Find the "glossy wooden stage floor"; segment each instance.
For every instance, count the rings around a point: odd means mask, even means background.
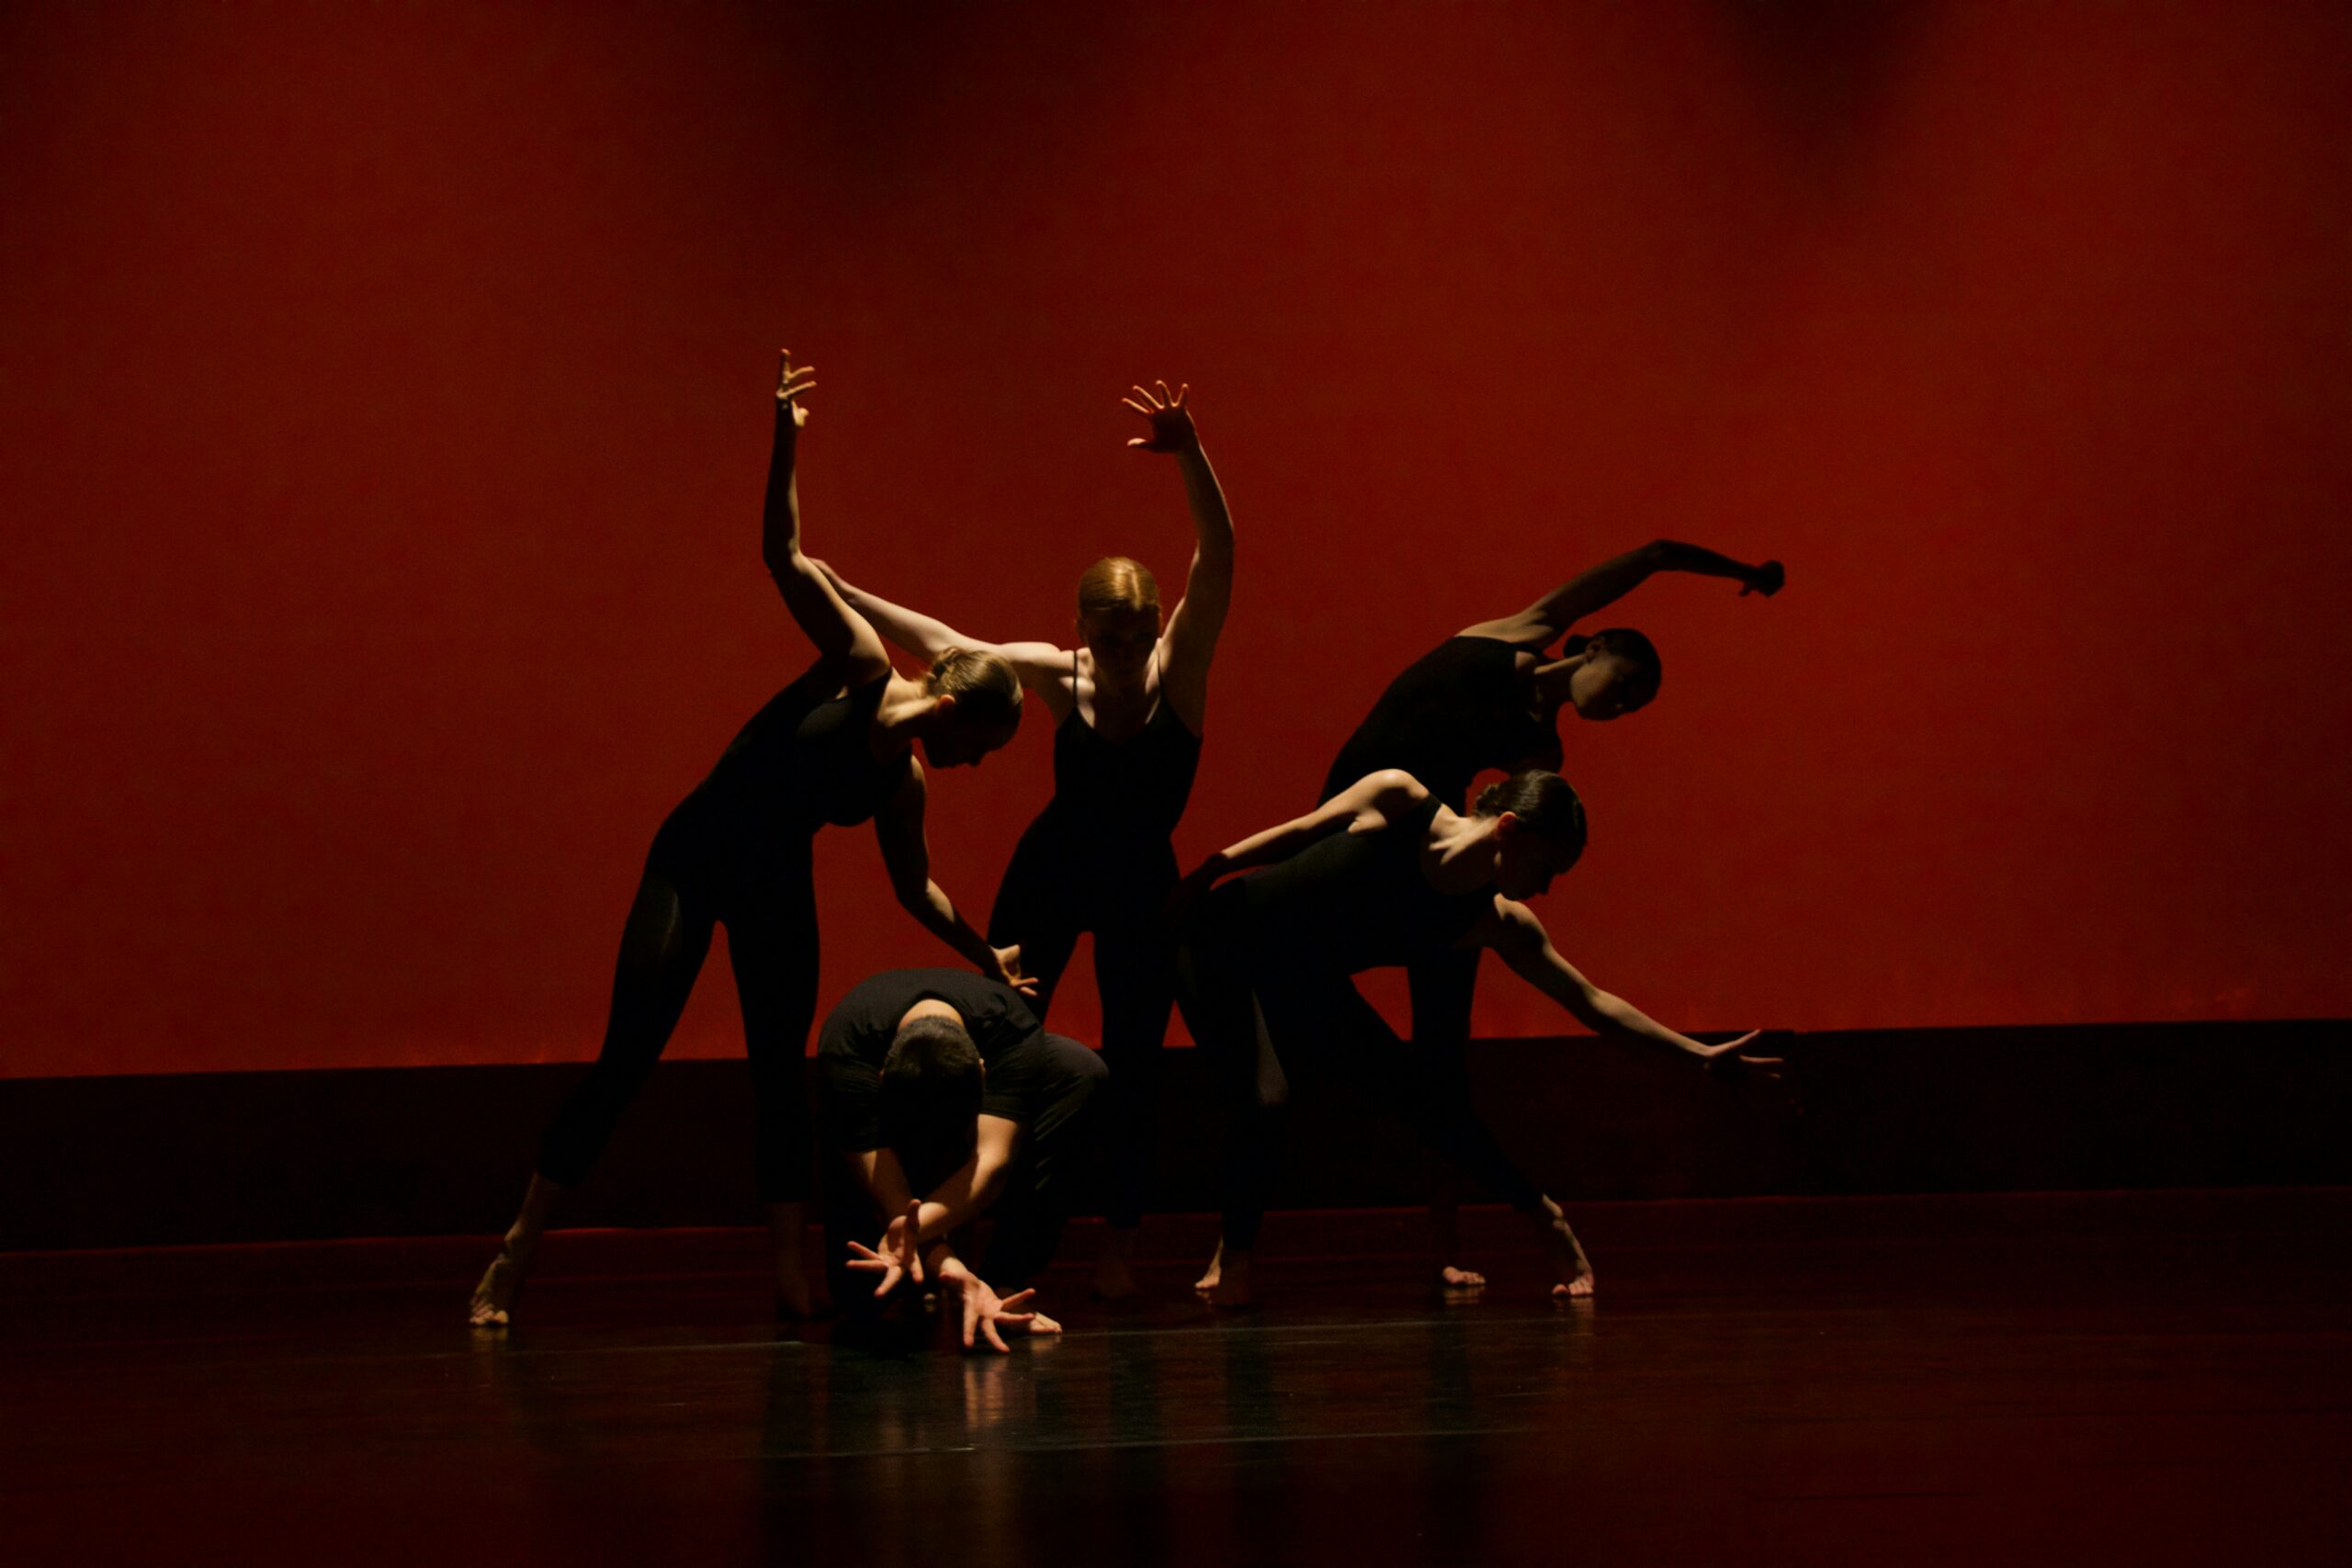
[[[1114,1312],[1086,1305],[1080,1270],[1047,1281],[1069,1332],[996,1358],[855,1347],[763,1322],[759,1236],[739,1232],[564,1234],[555,1238],[514,1331],[476,1337],[458,1316],[483,1241],[442,1241],[0,1257],[0,1540],[17,1562],[2352,1562],[2351,1192],[2296,1191],[1591,1205],[1577,1211],[1602,1290],[1589,1307],[1550,1306],[1524,1254],[1494,1245],[1497,1283],[1481,1305],[1444,1307],[1418,1287],[1405,1216],[1288,1216],[1270,1229],[1260,1309],[1216,1316],[1184,1298],[1185,1267],[1148,1267],[1154,1300]],[[1170,1252],[1202,1236],[1197,1220],[1158,1228]],[[1502,1240],[1508,1215],[1473,1213],[1474,1236]]]

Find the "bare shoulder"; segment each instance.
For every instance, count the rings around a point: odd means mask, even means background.
[[[1550,940],[1539,917],[1524,903],[1494,894],[1490,909],[1483,915],[1474,934],[1484,934],[1487,944],[1506,952],[1538,950]]]
[[[1350,794],[1358,795],[1362,803],[1384,810],[1403,810],[1417,807],[1430,798],[1430,792],[1416,777],[1402,769],[1386,768],[1366,775],[1351,787]]]
[[[1557,630],[1529,611],[1475,624],[1453,634],[1455,637],[1505,642],[1520,649],[1521,659],[1531,659],[1558,635]]]

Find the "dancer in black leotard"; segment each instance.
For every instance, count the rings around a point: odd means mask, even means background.
[[[802,1070],[818,977],[818,935],[809,847],[819,827],[872,820],[899,900],[920,922],[989,976],[1025,987],[1017,947],[990,947],[930,877],[923,828],[925,781],[912,748],[941,768],[973,763],[1013,738],[1023,701],[1017,676],[1000,656],[975,649],[942,649],[920,682],[896,674],[874,629],[844,604],[801,549],[795,457],[812,369],[792,367],[786,355],[777,384],[775,441],[764,510],[763,555],[793,617],[819,649],[816,663],[757,713],[656,834],[622,937],[605,1039],[597,1060],[549,1126],[522,1210],[471,1298],[472,1323],[503,1325],[560,1192],[582,1179],[661,1054],[684,1009],[718,923],[726,926],[757,1101],[757,1179],[774,1229],[779,1307],[805,1314],[811,1302],[800,1258],[810,1165]]]
[[[1537,917],[1518,900],[1541,893],[1581,854],[1585,833],[1581,804],[1557,774],[1530,769],[1485,790],[1473,815],[1458,814],[1408,774],[1386,769],[1347,786],[1312,813],[1238,841],[1188,875],[1179,896],[1194,904],[1180,955],[1181,997],[1196,1042],[1215,1054],[1236,1115],[1227,1156],[1224,1229],[1218,1255],[1196,1287],[1220,1305],[1250,1299],[1250,1259],[1289,1093],[1282,1056],[1312,1050],[1368,1086],[1439,1152],[1532,1220],[1551,1252],[1559,1296],[1589,1294],[1593,1274],[1560,1208],[1509,1161],[1464,1095],[1436,1081],[1356,989],[1350,976],[1366,968],[1411,964],[1445,951],[1494,947],[1515,970],[1597,1033],[1667,1045],[1726,1074],[1778,1077],[1779,1060],[1743,1055],[1754,1033],[1712,1047],[1678,1033],[1596,987],[1555,952]],[[1265,868],[1214,886],[1227,870]]]
[[[1080,932],[1091,931],[1103,1020],[1102,1051],[1112,1072],[1105,1097],[1109,1159],[1108,1237],[1098,1259],[1095,1293],[1114,1298],[1134,1292],[1130,1261],[1150,1166],[1153,1090],[1172,996],[1173,939],[1162,910],[1178,874],[1170,837],[1186,804],[1199,756],[1209,671],[1230,593],[1234,539],[1228,511],[1183,399],[1162,382],[1125,400],[1151,425],[1130,447],[1176,456],[1195,525],[1196,545],[1184,595],[1162,627],[1154,580],[1136,561],[1111,557],[1091,566],[1080,581],[1078,629],[1083,648],[1069,651],[1046,643],[992,644],[966,637],[940,623],[836,581],[846,601],[899,646],[926,656],[948,646],[1000,652],[1055,714],[1055,796],[1023,834],[1001,884],[989,925],[991,942],[1017,945],[1040,985],[1035,1010],[1042,1019]]]
[[[1402,769],[1454,810],[1462,810],[1472,780],[1483,771],[1559,767],[1562,752],[1555,724],[1564,709],[1588,720],[1611,720],[1645,706],[1657,693],[1662,671],[1656,649],[1641,632],[1621,627],[1569,637],[1558,660],[1545,653],[1578,622],[1600,612],[1661,570],[1731,578],[1747,592],[1777,593],[1785,578],[1778,561],[1751,566],[1691,545],[1661,539],[1591,568],[1514,615],[1468,626],[1412,664],[1394,680],[1338,753],[1317,798],[1328,800],[1348,785],[1380,768]],[[1474,946],[1440,952],[1408,966],[1412,1039],[1431,1080],[1455,1090],[1468,1033],[1480,950]],[[1432,1251],[1442,1284],[1475,1290],[1484,1280],[1459,1266],[1457,1224],[1451,1201],[1432,1202]]]

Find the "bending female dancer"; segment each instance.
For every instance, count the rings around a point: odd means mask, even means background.
[[[1216,1053],[1236,1114],[1227,1155],[1224,1223],[1219,1252],[1196,1287],[1217,1304],[1244,1304],[1251,1298],[1250,1261],[1288,1098],[1283,1055],[1316,1049],[1366,1084],[1435,1149],[1529,1217],[1552,1258],[1555,1297],[1589,1295],[1594,1275],[1560,1208],[1511,1164],[1476,1113],[1459,1077],[1431,1075],[1356,989],[1350,976],[1370,967],[1412,964],[1443,953],[1495,948],[1510,967],[1597,1033],[1666,1046],[1725,1075],[1779,1077],[1780,1060],[1742,1054],[1755,1033],[1713,1047],[1674,1032],[1587,979],[1555,949],[1538,918],[1522,903],[1575,864],[1585,844],[1584,811],[1572,788],[1554,773],[1528,769],[1484,790],[1472,815],[1459,814],[1406,773],[1384,769],[1349,785],[1312,813],[1245,839],[1215,855],[1186,877],[1180,897],[1199,897],[1180,957],[1183,1004],[1196,1040]],[[1225,872],[1252,867],[1251,874],[1213,887]]]
[[[764,505],[763,557],[794,618],[818,649],[817,661],[749,720],[709,774],[668,817],[655,837],[623,934],[601,1055],[550,1125],[519,1214],[471,1297],[471,1322],[503,1325],[560,1193],[582,1179],[667,1043],[707,955],[715,925],[725,924],[754,1082],[758,1180],[772,1220],[780,1310],[806,1314],[811,1297],[799,1258],[811,1165],[801,1072],[820,969],[810,841],[822,824],[853,825],[870,818],[894,891],[914,919],[990,977],[1024,987],[1017,948],[989,946],[930,877],[923,821],[926,782],[913,747],[940,768],[971,764],[1013,738],[1023,702],[1017,676],[1000,656],[975,649],[941,649],[920,682],[897,674],[871,625],[845,605],[801,548],[795,458],[814,369],[791,367],[787,351],[779,374],[774,447]]]
[[[1319,798],[1328,801],[1351,784],[1380,769],[1402,769],[1454,811],[1462,810],[1471,781],[1483,771],[1560,766],[1559,716],[1566,709],[1587,720],[1611,720],[1639,710],[1656,697],[1663,672],[1656,648],[1641,632],[1621,627],[1568,637],[1572,626],[1614,603],[1660,570],[1729,578],[1768,597],[1781,590],[1785,573],[1777,560],[1751,566],[1692,545],[1660,539],[1589,569],[1517,614],[1467,626],[1399,673],[1344,745],[1327,774]],[[1426,1073],[1442,1079],[1459,1076],[1468,1038],[1479,951],[1476,946],[1444,951],[1408,966],[1412,1038]],[[1484,1279],[1459,1267],[1458,1227],[1451,1201],[1431,1203],[1431,1245],[1441,1285],[1450,1289],[1477,1289]],[[1546,653],[1563,636],[1568,638],[1556,660]]]
[[[1123,400],[1150,425],[1129,447],[1175,456],[1195,526],[1196,545],[1183,597],[1163,625],[1153,575],[1135,560],[1114,557],[1097,561],[1079,581],[1078,650],[1039,642],[986,643],[835,580],[845,600],[895,644],[926,658],[954,647],[1001,654],[1055,714],[1055,795],[1023,835],[1001,884],[989,921],[989,941],[1017,946],[1039,982],[1034,1010],[1042,1020],[1080,931],[1093,931],[1096,976],[1103,1010],[1102,1054],[1111,1071],[1105,1100],[1106,1147],[1110,1152],[1109,1234],[1097,1264],[1095,1293],[1110,1299],[1133,1294],[1132,1249],[1149,1173],[1152,1091],[1172,998],[1173,934],[1163,912],[1178,870],[1170,838],[1185,807],[1200,753],[1209,671],[1230,595],[1235,539],[1227,508],[1183,398],[1162,381]]]

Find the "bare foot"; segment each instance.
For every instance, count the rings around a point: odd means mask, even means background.
[[[505,1327],[510,1322],[513,1303],[522,1283],[524,1269],[510,1243],[503,1243],[500,1250],[483,1274],[473,1293],[469,1310],[469,1325],[479,1327]]]
[[[1437,1270],[1438,1286],[1442,1293],[1451,1299],[1475,1298],[1484,1291],[1488,1280],[1482,1273],[1445,1264]]]
[[[1228,1254],[1221,1246],[1219,1251],[1194,1289],[1211,1306],[1233,1308],[1251,1305],[1250,1254],[1238,1249]]]
[[[1548,1255],[1555,1281],[1550,1293],[1555,1300],[1585,1299],[1594,1294],[1593,1269],[1559,1204],[1545,1196],[1527,1217],[1533,1223],[1539,1241]]]
[[[1206,1267],[1202,1277],[1195,1281],[1193,1288],[1196,1293],[1207,1293],[1218,1288],[1221,1278],[1221,1270],[1224,1255],[1224,1249],[1221,1242]]]
[[[1565,1217],[1555,1217],[1545,1225],[1546,1236],[1556,1280],[1550,1292],[1555,1300],[1589,1298],[1594,1292],[1594,1275],[1590,1265]]]

